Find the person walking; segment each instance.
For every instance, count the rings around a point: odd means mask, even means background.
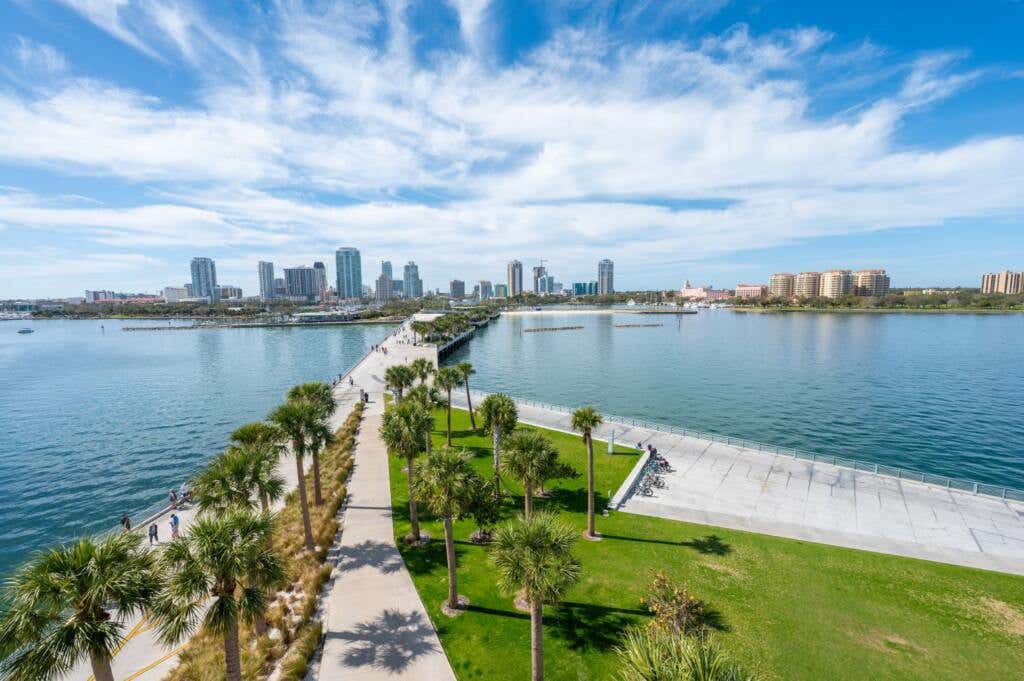
[[[149,526],[148,531],[149,544],[152,545],[155,543],[159,544],[158,529],[158,525],[154,522]]]
[[[124,531],[127,532],[131,530],[131,524],[129,516],[125,513],[123,513],[120,520],[120,523]]]
[[[172,513],[169,521],[171,532],[171,536],[172,540],[176,540],[180,537],[179,530],[180,521],[177,515]]]
[[[178,499],[177,492],[172,488],[169,493],[169,503],[171,509],[176,509],[178,504]]]

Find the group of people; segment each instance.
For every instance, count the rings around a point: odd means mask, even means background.
[[[180,538],[180,519],[177,514],[172,512],[168,520],[171,537],[171,541]],[[150,545],[159,544],[159,530],[157,522],[153,521],[148,528],[148,539]],[[128,515],[123,513],[120,521],[123,531],[128,532],[132,529],[131,521]]]
[[[382,345],[373,345],[371,349],[375,352],[380,352],[386,355],[388,354],[388,350],[386,346]]]
[[[171,489],[169,493],[170,509],[177,509],[182,504],[188,504],[192,502],[192,493],[187,483],[182,483],[178,490]]]

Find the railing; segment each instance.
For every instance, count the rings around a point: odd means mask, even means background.
[[[798,449],[767,444],[743,438],[721,435],[716,433],[657,423],[645,420],[602,414],[604,422],[709,441],[806,461],[823,463],[884,476],[985,496],[1020,501],[1024,501],[1024,491],[1017,489],[875,463],[837,455],[825,455]],[[563,414],[572,414],[573,408],[515,397],[517,403]],[[488,393],[473,390],[474,400],[478,403]]]

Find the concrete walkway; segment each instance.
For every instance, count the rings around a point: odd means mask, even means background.
[[[614,428],[616,442],[625,446],[651,443],[675,470],[662,476],[666,487],[653,489],[651,497],[635,493],[624,496],[623,511],[916,558],[1024,575],[1024,503],[968,493],[820,462],[812,462],[716,442],[606,422],[594,435],[606,441]],[[570,414],[518,403],[521,422],[570,432]],[[464,395],[456,395],[453,403],[465,407]]]

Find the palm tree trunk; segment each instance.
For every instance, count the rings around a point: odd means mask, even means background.
[[[527,481],[524,485],[524,496],[525,514],[525,518],[528,519],[531,517],[533,508],[532,497],[532,483]]]
[[[469,381],[468,377],[466,377],[465,382],[466,394],[467,400],[467,404],[471,421],[471,426],[473,430],[476,430],[475,418],[471,401]]]
[[[241,681],[240,655],[239,646],[239,636],[237,620],[232,619],[227,628],[224,634],[225,664],[226,668],[226,681]]]
[[[264,492],[260,492],[260,498],[261,510],[266,513],[269,509],[269,500],[267,494]]]
[[[319,452],[314,449],[311,454],[312,454],[313,479],[314,484],[313,488],[314,494],[314,505],[319,506],[323,503],[322,497],[319,460]]]
[[[427,431],[425,438],[425,452],[428,456],[432,450],[432,440],[431,431]]]
[[[456,559],[451,516],[444,516],[444,525],[449,588],[448,591],[448,607],[453,610],[459,608],[458,599],[457,586]]]
[[[500,458],[500,445],[501,435],[499,427],[495,426],[492,432],[493,462],[496,485],[499,484]]]
[[[295,451],[295,459],[298,483],[297,486],[301,508],[306,549],[312,552],[314,549],[314,544],[309,513],[302,457],[299,449]]]
[[[588,456],[587,483],[588,487],[587,503],[588,505],[588,515],[587,536],[593,538],[595,535],[594,494],[594,466],[593,443],[591,435],[588,433],[586,437]]]
[[[452,433],[451,424],[451,412],[452,414],[451,398],[452,396],[450,388],[447,392],[447,446],[450,447],[452,446],[451,434]]]
[[[90,661],[93,674],[95,681],[114,681],[114,678],[111,667],[111,661],[109,657],[94,654],[90,654]]]
[[[532,681],[543,681],[544,676],[543,661],[543,640],[542,603],[538,598],[531,602],[531,611],[530,615],[531,623],[531,659],[532,673],[531,677]]]
[[[407,456],[407,479],[408,485],[409,505],[411,529],[410,534],[413,540],[417,542],[421,540],[416,502],[414,492],[414,464],[412,456]]]

